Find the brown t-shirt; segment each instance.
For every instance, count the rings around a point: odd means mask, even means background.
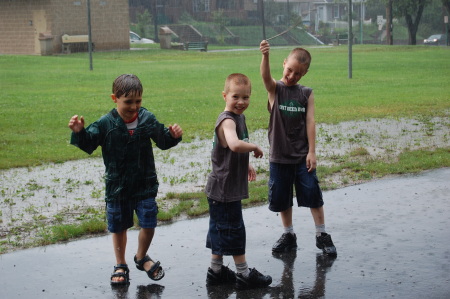
[[[275,96],[275,100],[272,108],[268,107],[270,114],[269,129],[268,133],[270,146],[269,159],[270,162],[286,164],[296,164],[306,157],[309,148],[308,143],[306,125],[306,115],[308,99],[312,92],[312,89],[298,84],[293,86],[288,87],[281,81],[277,81]]]
[[[237,115],[231,112],[225,111],[220,114],[216,122],[212,153],[211,152],[212,169],[205,188],[205,192],[208,198],[221,202],[229,202],[236,201],[248,198],[248,175],[249,153],[237,153],[230,150],[229,147],[222,147],[217,137],[217,128],[224,119],[232,119],[236,124],[236,132],[239,139],[248,142],[248,133],[244,115]]]

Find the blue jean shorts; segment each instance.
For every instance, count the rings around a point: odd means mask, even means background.
[[[295,187],[297,202],[298,206],[308,207],[309,208],[317,208],[322,207],[324,203],[318,179],[315,170],[308,172],[306,165],[306,160],[304,160],[297,164],[290,164],[270,163],[270,176],[268,184],[269,191],[268,198],[270,211],[279,212],[284,211],[293,206],[293,188]]]
[[[133,218],[135,211],[139,222],[139,226],[142,228],[155,228],[157,224],[157,219],[158,209],[155,197],[137,201],[119,201],[107,202],[106,207],[106,211],[108,223],[108,230],[112,233],[118,233],[128,229],[134,225]]]
[[[246,242],[246,232],[242,214],[242,206],[240,200],[226,203],[216,201],[208,198],[210,219],[206,243],[206,247],[211,249],[212,254],[219,255],[232,255],[232,256],[245,254]]]

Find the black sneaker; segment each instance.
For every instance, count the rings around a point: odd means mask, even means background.
[[[277,242],[273,245],[272,250],[274,252],[283,252],[287,251],[296,250],[297,248],[297,243],[296,241],[297,239],[295,234],[287,233],[283,233],[282,235]]]
[[[208,268],[207,276],[206,281],[208,285],[215,285],[219,284],[232,283],[236,282],[236,274],[232,270],[227,267],[222,265],[221,270],[219,273],[215,273],[211,268]]]
[[[323,253],[330,256],[336,256],[337,254],[336,248],[334,245],[330,235],[326,233],[321,233],[321,236],[316,236],[316,244],[317,248],[322,249]]]
[[[241,274],[240,273],[236,274],[236,288],[241,290],[244,289],[249,289],[253,288],[266,287],[272,283],[272,278],[268,275],[266,276],[257,271],[255,268],[249,268],[250,272],[248,277],[246,278]]]

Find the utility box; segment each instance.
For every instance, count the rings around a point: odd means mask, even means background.
[[[171,49],[171,41],[172,37],[171,36],[173,32],[167,27],[166,26],[162,26],[161,28],[160,26],[159,32],[160,48],[163,49]]]
[[[53,42],[54,36],[49,33],[40,33],[38,38],[40,42],[41,51],[41,55],[44,56],[52,55],[53,53]]]

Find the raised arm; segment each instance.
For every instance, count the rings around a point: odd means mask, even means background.
[[[276,85],[276,80],[271,76],[269,58],[270,45],[269,44],[266,40],[263,40],[260,44],[260,50],[262,54],[262,58],[260,67],[260,71],[263,81],[265,87],[268,93],[270,108],[272,107],[274,101]]]

